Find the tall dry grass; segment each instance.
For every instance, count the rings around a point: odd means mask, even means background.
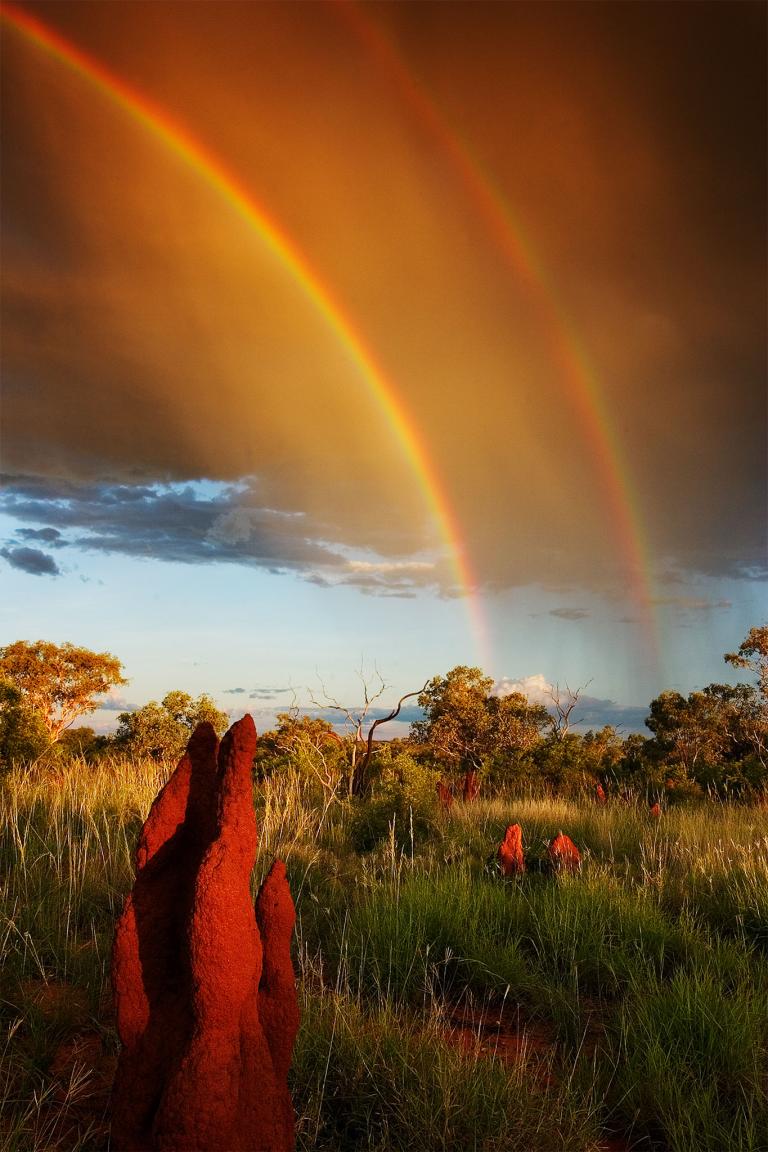
[[[331,802],[302,774],[287,772],[254,790],[261,836],[254,885],[277,854],[285,858],[298,913],[296,940],[303,1016],[292,1076],[301,1148],[348,1149],[550,1148],[597,1149],[606,1132],[675,1152],[767,1148],[768,1009],[768,846],[763,811],[720,804],[673,808],[655,821],[643,807],[520,797],[481,800],[444,816],[436,809],[404,817],[401,804],[371,852],[356,851],[363,810],[349,802]],[[109,1076],[117,1049],[109,998],[109,965],[113,923],[132,880],[135,837],[170,767],[116,760],[93,766],[78,761],[55,770],[14,770],[0,780],[0,934],[4,1044],[0,1057],[0,1148],[29,1151],[107,1148]],[[557,878],[535,873],[505,884],[494,863],[495,848],[509,822],[521,822],[530,861],[544,858],[546,842],[562,828],[578,843],[585,859],[580,875]],[[502,1047],[458,1045],[445,1025],[458,1004],[470,1005],[480,1040],[487,1020],[512,1005],[522,1047],[542,1031],[550,1040],[534,1061],[505,1059]]]

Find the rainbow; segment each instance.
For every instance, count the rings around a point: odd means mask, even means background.
[[[292,276],[349,356],[390,426],[417,481],[442,542],[450,558],[456,583],[467,604],[470,631],[480,663],[489,661],[490,649],[476,579],[462,543],[461,530],[422,437],[396,390],[345,309],[302,252],[252,194],[223,163],[171,117],[54,30],[14,4],[0,2],[0,16],[26,40],[90,84],[160,142],[209,185],[258,236],[268,250]]]
[[[351,0],[332,0],[332,7],[380,69],[384,78],[398,91],[406,106],[442,151],[511,271],[538,305],[544,333],[578,418],[597,471],[597,478],[606,503],[606,516],[612,523],[633,599],[641,613],[650,658],[659,665],[659,640],[654,608],[656,595],[651,576],[650,553],[640,506],[596,369],[531,240],[517,211],[507,202],[464,140],[446,122],[435,102],[416,78],[367,6]]]

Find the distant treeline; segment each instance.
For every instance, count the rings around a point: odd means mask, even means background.
[[[494,695],[493,680],[477,668],[458,666],[443,676],[435,676],[417,695],[423,718],[412,724],[407,739],[376,741],[372,704],[382,692],[372,694],[361,710],[330,706],[341,714],[342,726],[296,709],[278,715],[275,729],[261,734],[254,768],[258,777],[293,769],[304,773],[328,796],[367,795],[387,780],[419,779],[426,785],[441,779],[454,789],[468,772],[474,772],[485,792],[519,785],[568,795],[600,786],[607,796],[637,792],[656,799],[709,795],[749,799],[768,792],[768,625],[752,628],[737,652],[724,655],[728,664],[754,672],[755,684],[712,684],[687,696],[667,690],[651,702],[646,723],[651,735],[623,734],[610,726],[581,734],[571,727],[578,718],[579,692],[553,692],[549,708],[518,693]],[[69,645],[19,641],[0,650],[0,766],[80,757],[88,761],[115,755],[172,762],[180,756],[195,725],[208,720],[221,735],[229,719],[208,696],[175,691],[136,710],[119,714],[117,730],[110,736],[97,735],[91,727],[71,727],[73,720],[91,710],[100,695],[124,679],[117,658]]]

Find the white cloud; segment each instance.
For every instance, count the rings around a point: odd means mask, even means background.
[[[359,560],[349,560],[348,565],[352,571],[362,573],[401,573],[432,571],[436,568],[434,563],[423,561],[395,561],[375,562]]]
[[[495,683],[491,691],[492,695],[502,697],[516,692],[524,695],[531,703],[540,703],[551,707],[552,701],[552,694],[555,690],[555,686],[549,682],[541,672],[523,678],[512,680],[506,677],[499,680]]]
[[[97,708],[93,711],[124,712],[136,711],[139,706],[129,701],[124,697],[111,691],[105,698],[97,702]]]

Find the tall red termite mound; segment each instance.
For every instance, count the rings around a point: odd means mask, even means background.
[[[116,927],[112,974],[121,1050],[113,1091],[112,1148],[120,1152],[287,1152],[294,1148],[294,1120],[286,1079],[298,1022],[298,1007],[290,951],[294,910],[282,862],[276,861],[262,886],[254,910],[249,889],[257,842],[251,773],[257,735],[250,715],[231,727],[220,745],[210,724],[199,724],[176,771],[154,802],[138,842],[135,884]]]
[[[437,794],[440,805],[444,812],[449,812],[453,803],[454,798],[451,788],[443,780],[439,780],[436,786]]]
[[[576,871],[580,867],[581,859],[578,848],[568,836],[560,832],[549,845],[548,853],[551,862],[556,871]]]
[[[507,877],[521,874],[525,871],[525,864],[522,846],[522,829],[518,823],[507,827],[504,839],[499,847],[498,853],[502,874]]]
[[[470,770],[465,773],[462,792],[464,802],[468,803],[475,800],[479,794],[480,788],[480,784],[475,770]]]

